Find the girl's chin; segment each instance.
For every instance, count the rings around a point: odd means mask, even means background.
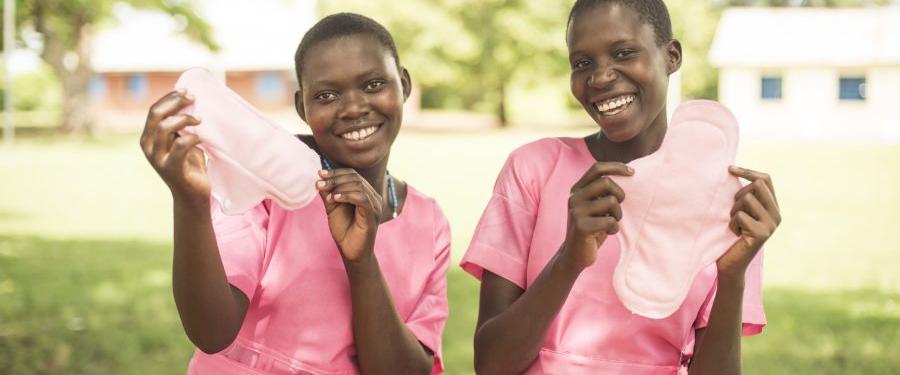
[[[635,138],[639,133],[627,128],[628,127],[618,126],[613,127],[605,126],[601,125],[600,127],[604,137],[605,138],[615,143],[621,143],[629,141]]]

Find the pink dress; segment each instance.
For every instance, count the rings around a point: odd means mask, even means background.
[[[616,236],[609,236],[598,251],[598,260],[581,274],[574,285],[568,298],[546,334],[538,357],[525,374],[675,374],[681,371],[693,353],[694,331],[706,326],[715,292],[716,267],[714,263],[702,271],[694,281],[685,301],[677,311],[667,318],[656,320],[633,314],[620,302],[613,288],[613,272],[619,257],[619,245]],[[567,221],[567,201],[571,187],[595,161],[582,138],[547,138],[522,146],[510,155],[496,182],[493,195],[477,227],[469,248],[461,263],[463,269],[480,279],[485,269],[527,290],[564,241]],[[743,305],[743,335],[759,334],[766,322],[762,304],[761,252],[748,268]]]
[[[295,211],[286,210],[268,200],[240,216],[225,216],[213,201],[213,222],[220,253],[229,282],[249,296],[250,304],[240,332],[232,346],[211,356],[197,350],[188,367],[188,374],[359,374],[352,332],[349,282],[338,250],[330,234],[322,200],[316,199],[308,205]],[[374,250],[399,315],[419,341],[435,353],[434,374],[442,373],[441,336],[448,315],[446,277],[450,256],[450,235],[449,224],[435,201],[410,187],[402,212],[398,217],[379,226]]]

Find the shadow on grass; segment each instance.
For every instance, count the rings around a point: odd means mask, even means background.
[[[193,349],[182,331],[171,295],[171,249],[165,244],[134,241],[51,240],[32,237],[12,237],[0,235],[0,355],[0,374],[183,374]]]
[[[183,374],[192,349],[181,328],[171,295],[171,247],[165,243],[113,240],[61,240],[0,235],[0,374]],[[900,295],[871,290],[824,292],[770,288],[765,291],[769,325],[763,335],[744,340],[744,366],[746,374],[900,374]],[[448,374],[471,374],[472,343],[478,300],[478,283],[454,266],[449,274],[451,318],[445,331],[443,351]]]

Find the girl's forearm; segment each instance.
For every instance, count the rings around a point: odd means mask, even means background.
[[[174,204],[173,292],[177,308],[186,334],[197,347],[207,353],[214,353],[222,350],[232,343],[240,328],[247,305],[246,296],[231,287],[227,280],[218,250],[210,215],[209,204],[188,204],[176,200]]]
[[[741,344],[742,310],[744,283],[743,275],[736,277],[723,277],[721,274],[717,280],[717,290],[708,324],[701,338],[698,338],[697,348],[689,370],[690,375],[717,374],[729,374],[736,375],[741,373]]]
[[[545,267],[530,287],[504,311],[484,322],[478,329],[475,336],[475,369],[478,374],[518,374],[526,370],[537,357],[543,340],[547,331],[566,300],[581,270],[566,263],[557,253]]]
[[[434,359],[423,347],[401,319],[396,309],[374,253],[370,254],[356,261],[345,261],[345,268],[349,277],[351,296],[353,333],[362,374],[430,374]]]

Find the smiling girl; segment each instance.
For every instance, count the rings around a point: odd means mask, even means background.
[[[583,138],[547,138],[521,147],[511,154],[497,180],[494,191],[461,264],[465,270],[481,280],[480,308],[475,339],[475,367],[478,374],[672,374],[689,371],[693,374],[735,374],[740,372],[740,336],[760,333],[765,323],[761,295],[761,261],[757,253],[781,221],[770,178],[764,174],[732,166],[730,173],[752,182],[737,193],[731,213],[731,228],[741,238],[695,280],[682,306],[665,319],[652,319],[633,314],[621,303],[613,289],[613,273],[620,253],[616,236],[622,216],[621,202],[628,196],[609,176],[631,176],[635,172],[625,164],[656,152],[667,134],[666,97],[669,75],[680,69],[682,54],[680,43],[673,38],[668,12],[661,0],[577,0],[569,16],[566,36],[571,70],[571,92],[601,130]]]
[[[187,371],[192,374],[421,374],[441,373],[440,347],[442,331],[447,317],[446,275],[450,254],[450,228],[437,203],[386,171],[391,148],[401,126],[403,105],[412,87],[408,71],[401,66],[392,37],[380,24],[361,15],[343,13],[324,17],[305,34],[294,57],[299,88],[295,95],[296,112],[310,126],[312,135],[300,139],[319,152],[325,166],[316,185],[322,198],[298,210],[287,210],[268,200],[240,216],[225,216],[210,195],[210,187],[196,135],[177,136],[177,131],[200,123],[200,119],[176,113],[194,100],[189,92],[171,92],[151,107],[141,144],[148,159],[171,190],[174,203],[173,292],[187,337],[198,347]]]

